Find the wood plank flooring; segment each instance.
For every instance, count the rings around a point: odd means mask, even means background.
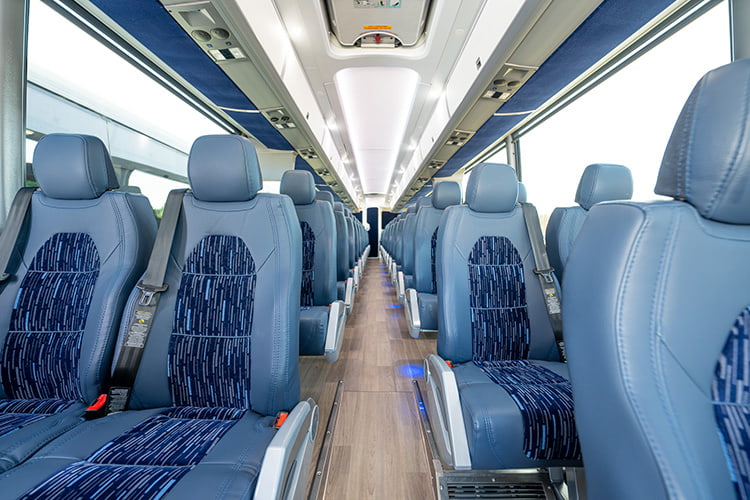
[[[301,357],[300,366],[303,397],[313,397],[320,407],[320,428],[314,456],[316,461],[338,380],[344,380],[344,388],[334,440],[328,479],[321,491],[321,498],[332,500],[345,499],[433,499],[434,495],[428,461],[422,439],[411,380],[422,376],[423,359],[436,348],[435,334],[415,340],[409,336],[403,309],[399,304],[386,269],[377,258],[369,258],[355,300],[353,313],[348,319],[340,359],[329,365],[323,358]]]

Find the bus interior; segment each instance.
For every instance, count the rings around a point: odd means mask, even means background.
[[[0,370],[0,497],[26,499],[584,499],[750,499],[750,301],[742,291],[750,273],[750,1],[732,0],[3,0],[0,4]]]

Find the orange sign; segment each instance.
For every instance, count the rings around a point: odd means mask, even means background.
[[[390,25],[364,25],[363,28],[365,30],[392,30],[394,26]]]

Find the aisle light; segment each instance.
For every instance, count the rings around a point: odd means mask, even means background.
[[[411,69],[399,67],[355,67],[340,70],[334,76],[334,81],[363,188],[366,193],[385,193],[394,170],[399,151],[416,95],[419,79],[418,73]]]

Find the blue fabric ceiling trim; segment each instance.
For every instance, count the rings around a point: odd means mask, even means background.
[[[328,191],[332,193],[335,202],[342,202],[340,198],[327,184],[315,171],[307,162],[303,157],[297,155],[295,162],[294,170],[305,170],[309,172],[313,175],[314,181],[317,189],[323,191]]]
[[[157,0],[130,0],[126,2],[120,2],[108,0],[91,0],[94,4],[216,105],[229,108],[252,110],[258,109],[207,54],[206,55]],[[269,148],[288,150],[293,149],[280,133],[259,113],[232,113],[227,113],[249,132]]]
[[[542,65],[539,69],[499,111],[503,113],[528,111],[535,109],[544,103],[670,5],[674,0],[605,0]],[[469,161],[524,119],[523,116],[492,117],[481,127],[468,143],[461,148],[437,174],[442,177],[452,175]]]

